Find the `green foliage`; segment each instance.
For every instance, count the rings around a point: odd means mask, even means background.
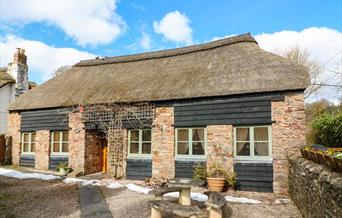
[[[68,168],[68,167],[67,163],[63,162],[60,162],[57,167],[56,170],[59,171],[61,169],[67,170]]]
[[[209,166],[209,170],[207,174],[208,177],[219,178],[225,178],[229,186],[234,187],[236,183],[236,179],[237,175],[235,172],[231,172],[223,167],[218,161],[216,161]]]
[[[311,123],[312,132],[311,132],[314,143],[321,144],[327,147],[342,147],[342,111],[338,110],[336,113],[332,113],[326,112],[322,115],[313,120],[312,125]]]
[[[207,175],[206,166],[203,164],[199,164],[199,163],[195,165],[193,172],[193,179],[196,180],[201,180],[206,181]]]

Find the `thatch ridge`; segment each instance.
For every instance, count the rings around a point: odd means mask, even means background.
[[[88,60],[84,60],[74,65],[78,67],[85,66],[93,66],[105,64],[122,63],[126,62],[139,61],[151,59],[165,58],[197,52],[203,51],[236,43],[245,42],[252,42],[257,43],[255,39],[249,33],[239,35],[214,41],[206,43],[184,47],[173,49],[149,52],[138,54],[120,56],[112,57],[107,57],[95,59]]]
[[[109,58],[102,60],[90,60],[80,62],[67,71],[20,96],[10,106],[9,110],[25,110],[71,106],[80,104],[84,105],[115,102],[131,102],[176,100],[206,97],[236,95],[243,94],[294,90],[304,90],[310,83],[308,72],[304,66],[295,64],[284,58],[261,49],[255,41],[248,33],[244,35],[228,38],[204,44],[171,50],[134,55]]]

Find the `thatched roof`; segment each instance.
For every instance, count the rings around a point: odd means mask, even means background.
[[[21,110],[68,106],[80,104],[89,104],[109,102],[121,102],[154,101],[239,94],[304,89],[309,85],[309,76],[306,68],[292,63],[286,59],[260,49],[255,39],[248,34],[245,34],[204,44],[169,50],[133,55],[83,61],[76,64],[68,71],[50,80],[21,96],[10,106],[10,110]]]
[[[4,68],[0,68],[0,88],[9,83],[15,83],[16,81],[11,75],[7,73],[7,69],[6,67]]]

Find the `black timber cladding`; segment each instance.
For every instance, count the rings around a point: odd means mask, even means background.
[[[20,155],[19,165],[21,166],[30,167],[35,167],[35,155],[26,155],[22,154],[24,155]]]
[[[225,124],[238,125],[249,125],[270,124],[272,123],[271,108],[271,100],[283,100],[284,97],[278,93],[273,93],[269,94],[247,95],[215,98],[203,100],[184,102],[174,104],[175,127],[205,126],[208,125],[221,125]]]
[[[239,190],[246,191],[273,192],[273,164],[271,163],[234,163],[234,170],[236,174],[237,172],[237,187]]]
[[[62,109],[51,109],[41,110],[27,111],[21,112],[21,131],[27,131],[50,130],[68,130],[68,109],[64,108]]]
[[[127,159],[126,164],[126,178],[129,179],[146,180],[144,179],[148,178],[152,177],[152,160],[150,159]]]
[[[176,160],[175,163],[175,177],[178,178],[192,178],[193,176],[193,171],[196,164],[201,164],[205,165],[206,164],[205,160],[201,161],[189,160]]]
[[[57,166],[61,163],[65,163],[68,167],[68,156],[64,156],[54,155],[56,156],[51,155],[50,157],[49,164],[49,170],[56,170]]]

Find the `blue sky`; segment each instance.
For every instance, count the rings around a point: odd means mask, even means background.
[[[283,50],[291,46],[297,45],[302,46],[309,50],[314,58],[321,62],[330,58],[342,48],[342,0],[336,0],[321,1],[315,0],[288,0],[228,1],[180,0],[167,1],[109,0],[72,0],[47,1],[37,0],[0,0],[1,5],[0,44],[0,62],[2,67],[11,61],[11,57],[16,47],[23,47],[27,49],[28,58],[30,66],[30,79],[39,83],[46,81],[53,70],[62,65],[71,65],[82,59],[92,58],[96,56],[113,56],[144,52],[165,49],[206,42],[222,37],[250,32],[255,36],[262,48],[270,51]],[[329,69],[340,63],[342,56],[338,55],[329,64]],[[318,41],[324,46],[328,43],[328,48],[322,48]]]

